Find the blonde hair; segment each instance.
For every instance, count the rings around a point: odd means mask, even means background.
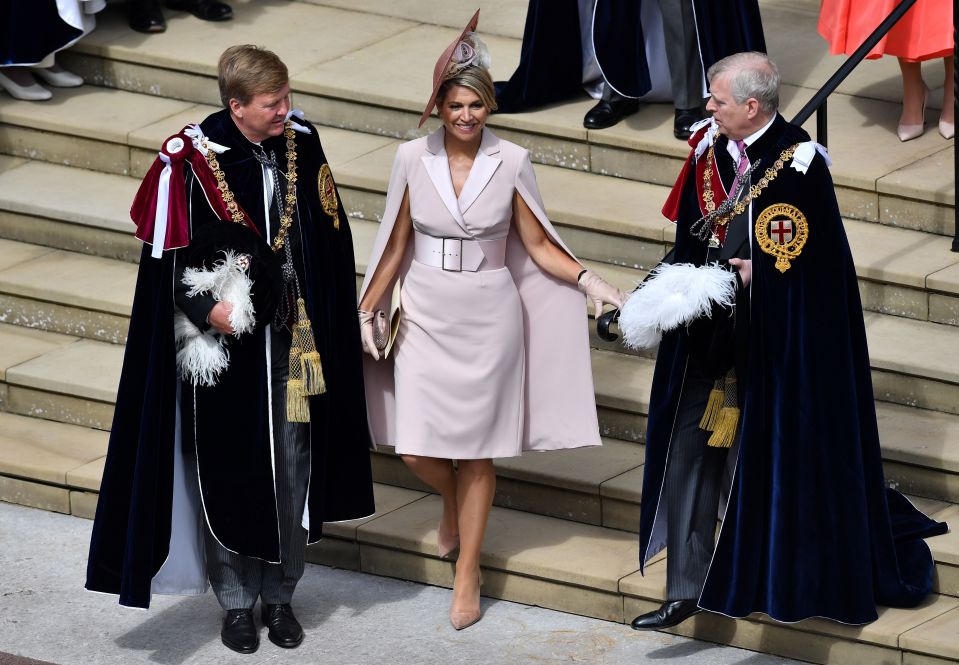
[[[439,108],[451,87],[458,86],[464,87],[475,93],[486,108],[491,112],[495,111],[498,107],[496,103],[495,90],[492,78],[489,72],[486,68],[475,66],[468,66],[444,81],[438,91],[436,103]]]
[[[230,99],[235,99],[244,105],[248,103],[258,94],[277,92],[290,81],[287,67],[276,54],[262,47],[247,44],[233,46],[226,49],[220,57],[218,65],[218,82],[221,101],[225,107],[229,108]]]

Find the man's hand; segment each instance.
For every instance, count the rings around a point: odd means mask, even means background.
[[[748,287],[751,281],[751,274],[752,264],[751,259],[743,259],[733,258],[729,260],[729,264],[738,270],[739,275],[744,287]]]
[[[218,332],[225,334],[232,334],[235,332],[229,318],[233,308],[232,303],[225,301],[219,301],[211,310],[207,317],[208,323]]]

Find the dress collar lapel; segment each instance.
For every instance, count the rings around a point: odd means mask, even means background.
[[[501,163],[500,159],[496,156],[499,152],[499,140],[489,129],[484,128],[481,143],[466,182],[461,191],[458,203],[462,214],[466,212],[482,192]]]
[[[500,151],[500,139],[484,127],[480,146],[469,174],[457,200],[452,182],[447,155],[444,143],[444,130],[442,127],[429,135],[427,139],[427,154],[421,158],[433,184],[451,215],[457,223],[464,231],[469,232],[463,215],[477,199],[484,189],[501,163],[497,156]]]
[[[453,218],[463,231],[467,231],[465,221],[456,198],[451,178],[446,150],[444,144],[444,130],[442,126],[427,137],[427,153],[421,157],[428,174],[441,199]]]

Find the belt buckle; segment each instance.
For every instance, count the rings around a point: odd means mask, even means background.
[[[441,267],[443,271],[458,272],[462,271],[462,258],[463,238],[442,238],[442,256]],[[451,248],[456,248],[455,254],[447,250],[447,242],[451,243]],[[458,245],[452,244],[453,243],[458,243]],[[450,259],[448,262],[448,256]]]

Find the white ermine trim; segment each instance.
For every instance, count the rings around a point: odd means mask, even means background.
[[[623,307],[619,319],[619,326],[626,346],[635,349],[651,348],[660,342],[662,334],[702,317],[711,315],[713,303],[731,307],[735,302],[736,276],[715,264],[698,267],[688,264],[658,265],[641,287],[630,295]]]

